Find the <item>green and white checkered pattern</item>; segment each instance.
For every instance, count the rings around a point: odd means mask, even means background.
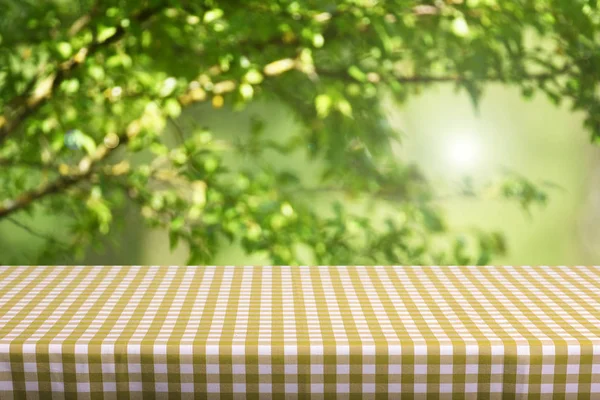
[[[600,399],[600,267],[250,267],[21,267],[0,267],[0,399],[78,399],[281,398],[327,398],[386,399],[414,398],[471,399],[555,398]]]

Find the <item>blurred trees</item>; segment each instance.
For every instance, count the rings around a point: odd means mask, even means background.
[[[258,1],[94,0],[0,1],[0,222],[9,222],[47,239],[47,248],[37,256],[45,263],[81,256],[88,245],[115,228],[114,212],[127,202],[133,204],[149,225],[168,228],[172,246],[185,241],[190,249],[190,263],[209,263],[224,240],[240,243],[248,252],[266,252],[275,264],[317,263],[324,264],[483,264],[505,248],[501,234],[490,232],[456,232],[447,225],[436,200],[436,192],[415,167],[398,158],[393,149],[401,137],[387,124],[385,106],[390,101],[401,103],[427,86],[445,82],[469,93],[475,107],[487,81],[519,86],[525,98],[541,91],[557,103],[565,101],[584,114],[593,141],[600,137],[600,103],[596,91],[600,68],[598,33],[600,18],[597,1],[581,0],[309,1]],[[303,128],[274,138],[263,134],[268,118],[252,119],[250,134],[224,137],[183,118],[190,106],[201,102],[245,113],[249,103],[264,100],[286,105]],[[523,177],[511,176],[489,189],[526,207],[546,201],[546,193]],[[66,233],[48,235],[33,231],[19,219],[22,213],[43,213],[65,217]],[[319,169],[319,182],[309,182],[295,170],[269,160],[274,153],[288,157],[304,153]],[[314,206],[314,193],[331,193],[330,207],[323,209]],[[353,212],[352,204],[369,204],[377,212],[367,216]],[[477,190],[467,186],[465,195],[477,195]],[[308,252],[310,260],[298,258]]]

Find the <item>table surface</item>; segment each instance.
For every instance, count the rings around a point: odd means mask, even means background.
[[[278,267],[133,267],[110,266],[8,267],[0,267],[0,399],[18,395],[90,398],[108,398],[121,395],[181,398],[204,392],[208,397],[285,398],[309,392],[316,398],[335,394],[339,398],[390,398],[435,395],[444,398],[501,398],[506,395],[533,399],[554,395],[600,397],[600,267],[404,267],[400,266]]]

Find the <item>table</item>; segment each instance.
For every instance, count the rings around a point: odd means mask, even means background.
[[[93,399],[128,398],[307,398],[411,398],[559,398],[600,399],[600,267],[404,267],[400,266],[350,267],[184,267],[64,266],[52,267],[0,266],[0,398],[89,398]]]

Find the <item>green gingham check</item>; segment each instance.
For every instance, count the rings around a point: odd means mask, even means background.
[[[555,398],[600,399],[600,267],[219,267],[0,267],[0,399],[62,399],[297,398],[354,398],[359,399],[433,398],[454,399]]]

